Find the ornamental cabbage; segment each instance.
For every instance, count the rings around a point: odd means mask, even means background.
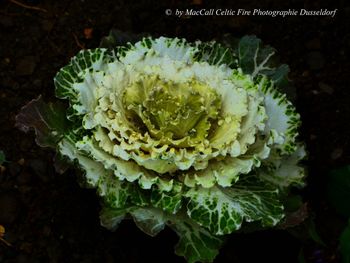
[[[110,49],[101,48],[80,51],[55,77],[56,96],[69,102],[68,110],[62,103],[44,103],[40,97],[25,106],[17,117],[17,125],[24,130],[35,127],[38,145],[53,147],[63,157],[75,164],[83,171],[87,183],[96,189],[102,201],[101,224],[110,229],[115,229],[123,218],[131,216],[139,228],[151,236],[157,235],[167,224],[179,235],[180,240],[176,247],[176,253],[185,257],[190,262],[214,260],[223,241],[223,236],[239,230],[244,222],[260,222],[263,227],[276,226],[285,216],[283,201],[291,186],[303,186],[304,168],[297,164],[305,155],[304,147],[296,141],[301,118],[294,107],[281,90],[287,82],[288,65],[275,66],[271,58],[275,52],[274,48],[262,46],[261,41],[253,36],[245,36],[237,44],[210,42],[200,42],[190,43],[183,39],[162,37],[154,39],[147,37],[134,44],[130,43]]]

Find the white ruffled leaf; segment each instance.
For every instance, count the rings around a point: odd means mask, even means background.
[[[297,145],[297,149],[295,151],[292,155],[288,155],[280,156],[276,153],[266,160],[264,164],[266,168],[259,171],[259,175],[261,179],[268,181],[268,182],[277,186],[282,189],[286,189],[288,187],[292,185],[302,187],[305,185],[304,179],[305,175],[305,168],[298,164],[306,155],[306,153],[303,145]]]
[[[270,144],[275,144],[274,147],[280,150],[282,154],[291,154],[296,150],[297,146],[296,142],[296,138],[298,134],[298,129],[300,125],[300,115],[297,113],[295,108],[290,101],[287,100],[286,95],[281,93],[277,91],[272,82],[267,79],[268,78],[263,77],[259,82],[259,89],[264,95],[264,102],[266,114],[268,116],[265,127],[265,134],[271,138]]]

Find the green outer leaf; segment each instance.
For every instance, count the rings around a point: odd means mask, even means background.
[[[278,86],[287,86],[289,81],[287,77],[290,70],[288,65],[284,64],[283,64],[281,65],[273,71],[264,72],[265,75],[271,77],[271,79],[277,87]]]
[[[143,208],[139,208],[134,210],[130,212],[133,217],[135,223],[138,227],[140,229],[145,233],[153,237],[157,235],[160,231],[164,229],[167,219],[164,213],[160,210],[155,208],[150,207],[147,207]]]
[[[283,64],[277,67],[276,67],[274,62],[272,58],[276,53],[275,49],[269,46],[262,46],[261,40],[254,36],[244,36],[239,42],[238,48],[239,68],[240,66],[245,74],[250,74],[254,80],[258,75],[265,75],[270,77],[274,81],[277,86],[282,86],[286,85],[288,81],[287,77],[289,70],[288,65]]]
[[[136,191],[131,191],[132,187],[131,183],[124,181],[122,182],[111,173],[107,173],[104,177],[101,173],[97,187],[99,194],[110,208],[123,208],[127,206],[127,201],[131,197],[134,192],[136,196],[137,195]]]
[[[130,193],[129,191],[130,201],[133,205],[140,207],[143,207],[148,205],[150,204],[150,200],[149,191],[142,189],[141,189],[139,185],[135,183],[130,183],[128,182],[129,185],[131,185],[131,187],[129,187]]]
[[[284,217],[283,206],[279,200],[279,194],[277,189],[272,188],[267,184],[257,179],[256,176],[248,175],[229,188],[223,188],[215,187],[207,189],[203,188],[192,188],[186,193],[186,197],[190,198],[187,208],[188,215],[199,224],[209,229],[211,233],[219,235],[228,234],[240,228],[244,219],[248,222],[257,221],[261,221],[263,226],[274,226]]]
[[[71,127],[71,123],[66,119],[66,107],[61,102],[51,103],[46,103],[43,101],[41,96],[37,97],[39,98],[33,100],[23,107],[19,113],[16,117],[16,127],[27,133],[32,127],[35,131],[36,137],[36,142],[39,146],[44,147],[50,147],[55,149],[57,147],[57,143],[62,139],[64,135],[70,132]]]
[[[164,213],[159,209],[148,206],[146,207],[141,207],[130,203],[123,208],[119,208],[104,206],[101,211],[100,214],[101,225],[109,229],[115,231],[121,221],[129,214],[132,216],[137,227],[145,233],[151,236],[156,236],[160,231],[164,229],[166,222],[168,219]]]
[[[101,225],[109,229],[114,231],[127,214],[131,214],[137,226],[145,233],[151,236],[155,236],[163,229],[167,223],[179,236],[179,241],[175,248],[175,253],[180,256],[184,256],[189,263],[198,262],[212,262],[218,253],[223,243],[223,238],[212,235],[209,231],[198,225],[184,214],[180,212],[175,215],[163,212],[161,209],[149,207],[141,208],[136,206],[132,206],[122,209],[108,208],[104,207],[100,214]]]
[[[136,208],[132,207],[129,207],[125,209],[116,209],[114,208],[112,209],[104,206],[100,212],[100,221],[102,226],[112,231],[115,231],[118,227],[120,223],[125,217],[126,214]]]
[[[164,228],[166,224],[172,228],[179,236],[179,241],[175,248],[175,253],[180,256],[184,256],[189,263],[200,262],[212,262],[218,253],[219,248],[223,245],[224,238],[215,236],[205,229],[200,226],[191,219],[186,216],[186,214],[179,212],[175,215],[163,212],[161,209],[149,207],[140,208],[136,206],[131,206],[123,209],[108,208],[104,207],[100,213],[101,225],[111,230],[115,230],[118,226],[121,220],[125,218],[127,214],[131,214],[136,224],[142,231],[151,236],[155,236]]]
[[[124,32],[118,29],[111,29],[108,36],[102,38],[99,48],[107,48],[112,50],[116,48],[114,47],[120,46],[124,46],[128,44],[129,43],[135,43],[141,40],[142,40],[143,37],[147,37],[147,34],[137,34],[129,32]]]
[[[188,263],[201,262],[212,262],[218,253],[218,249],[222,246],[223,242],[223,238],[212,235],[209,231],[201,227],[197,224],[185,216],[177,216],[175,220],[173,217],[169,226],[177,233],[180,239],[175,248],[175,253],[180,256],[184,256]]]
[[[350,263],[350,222],[349,220],[349,224],[342,233],[340,237],[340,250],[342,257],[342,263]]]
[[[237,57],[233,50],[218,43],[214,41],[210,42],[197,42],[197,44],[198,52],[194,55],[194,59],[197,61],[203,61],[207,62],[211,65],[214,65],[219,66],[223,64],[224,64],[231,68],[236,68],[237,66]]]
[[[182,188],[182,184],[175,182],[173,188],[169,191],[163,191],[159,190],[156,186],[153,186],[151,196],[151,202],[153,206],[161,209],[169,213],[174,214],[182,207],[182,194],[183,196]]]

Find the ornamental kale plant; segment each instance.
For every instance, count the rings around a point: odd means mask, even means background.
[[[39,97],[24,107],[17,117],[17,125],[24,130],[35,128],[38,145],[55,148],[59,156],[65,158],[82,170],[87,183],[96,189],[102,201],[101,224],[110,229],[115,229],[123,218],[132,217],[139,229],[152,236],[158,234],[167,224],[180,236],[175,252],[191,262],[213,260],[223,242],[223,236],[239,230],[244,222],[258,222],[263,227],[272,227],[280,223],[285,216],[283,203],[291,186],[303,186],[304,168],[297,164],[305,155],[304,147],[296,140],[300,123],[300,116],[282,91],[287,82],[288,65],[275,65],[273,59],[275,49],[262,45],[260,40],[253,36],[246,36],[236,43],[200,42],[190,43],[183,39],[161,38],[144,38],[135,44],[130,43],[110,49],[101,48],[80,51],[55,77],[56,96],[69,102],[68,109],[62,102],[46,103]]]

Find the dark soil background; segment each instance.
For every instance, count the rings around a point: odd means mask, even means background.
[[[301,139],[305,141],[309,152],[309,158],[306,163],[309,171],[307,187],[300,192],[308,206],[309,215],[326,246],[321,245],[309,238],[307,227],[303,226],[289,230],[267,230],[249,234],[235,234],[230,237],[215,262],[298,262],[303,254],[306,262],[339,262],[338,239],[340,233],[346,224],[346,218],[337,215],[334,209],[328,204],[326,195],[327,177],[330,170],[350,163],[350,127],[349,85],[350,9],[345,7],[345,1],[293,1],[282,3],[275,1],[253,1],[249,4],[241,0],[230,4],[223,1],[117,1],[67,0],[56,1],[32,0],[19,2],[28,5],[23,7],[17,2],[0,0],[0,148],[6,155],[5,171],[0,173],[0,224],[6,228],[5,239],[10,243],[10,247],[0,241],[0,262],[135,262],[185,262],[173,254],[173,247],[177,241],[176,234],[167,229],[154,238],[149,237],[136,228],[132,222],[124,221],[115,233],[105,230],[99,223],[99,202],[94,190],[79,188],[75,171],[71,170],[61,175],[55,173],[52,160],[54,153],[38,147],[35,143],[33,133],[25,134],[14,128],[14,118],[23,105],[42,94],[47,101],[54,100],[53,78],[58,69],[66,64],[80,49],[97,47],[102,36],[107,35],[111,27],[134,33],[148,32],[154,35],[185,37],[189,40],[211,40],[228,32],[237,38],[247,34],[254,34],[278,50],[282,62],[289,64],[291,69],[290,78],[296,88],[296,106],[302,117]],[[335,17],[277,17],[229,16],[193,17],[181,18],[165,15],[165,9],[183,9],[190,8],[233,8],[281,10],[291,8],[304,8],[315,10],[322,8],[339,9]],[[32,10],[27,6],[42,8]]]

